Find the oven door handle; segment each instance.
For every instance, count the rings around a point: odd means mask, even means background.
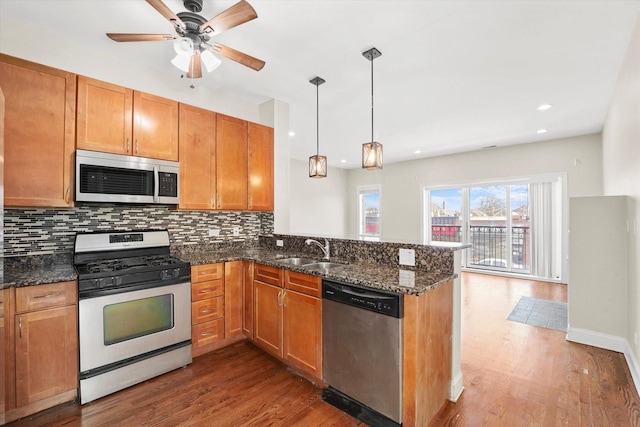
[[[154,203],[159,203],[159,167],[156,165],[153,166],[154,182],[154,190],[153,199]]]

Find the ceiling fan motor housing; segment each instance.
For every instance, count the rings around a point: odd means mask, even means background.
[[[184,7],[192,12],[199,12],[202,10],[203,4],[203,0],[184,0],[183,3]]]

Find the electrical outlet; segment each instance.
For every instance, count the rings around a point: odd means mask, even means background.
[[[209,229],[208,232],[208,236],[211,237],[215,237],[220,235],[220,229]]]
[[[399,264],[403,265],[414,266],[415,266],[415,250],[411,249],[399,249]]]
[[[234,226],[233,229],[233,235],[237,237],[238,236],[240,235],[240,227],[238,226]]]
[[[282,247],[284,246],[283,242],[284,241],[279,239],[277,240],[276,241],[276,246],[278,247]]]

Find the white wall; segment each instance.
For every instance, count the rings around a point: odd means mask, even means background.
[[[346,203],[347,199],[347,170],[329,167],[326,178],[316,179],[308,177],[308,163],[303,161],[291,159],[291,173],[290,198],[291,203],[290,220],[290,234],[335,237],[344,237],[347,231],[346,227],[347,209]]]
[[[603,159],[604,193],[608,195],[628,195],[632,202],[627,213],[631,219],[628,248],[629,266],[628,276],[629,282],[627,298],[628,304],[628,333],[626,338],[632,348],[636,361],[640,356],[640,348],[634,336],[640,335],[640,279],[638,275],[638,266],[640,262],[640,240],[637,233],[640,222],[640,215],[635,207],[640,201],[640,20],[637,24],[628,49],[625,61],[622,67],[603,131]]]
[[[486,180],[566,172],[568,183],[568,197],[602,195],[602,177],[601,134],[582,136],[444,156],[385,165],[382,171],[350,170],[348,177],[348,230],[351,235],[357,234],[357,186],[368,184],[382,184],[382,237],[386,240],[419,241],[421,229],[421,187],[468,182],[474,180]]]

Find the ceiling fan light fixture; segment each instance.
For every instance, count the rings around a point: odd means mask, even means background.
[[[371,62],[371,142],[362,144],[362,168],[369,170],[378,170],[383,168],[383,147],[381,143],[374,141],[374,95],[373,64],[373,60],[381,56],[381,52],[374,47],[362,53],[363,56]]]
[[[221,60],[208,50],[203,50],[201,53],[201,58],[202,62],[207,70],[207,72],[212,72],[221,64]]]
[[[319,93],[318,89],[321,84],[325,83],[325,80],[317,76],[309,81],[312,84],[316,86],[316,98],[317,132],[317,148],[316,155],[309,157],[309,177],[314,178],[323,178],[327,177],[327,157],[319,155]]]
[[[194,45],[193,40],[187,37],[182,37],[174,39],[173,45],[175,52],[179,55],[189,56],[193,53]]]
[[[190,65],[191,61],[191,55],[185,55],[177,54],[176,57],[171,60],[171,63],[179,69],[184,72],[188,72],[189,70]]]

